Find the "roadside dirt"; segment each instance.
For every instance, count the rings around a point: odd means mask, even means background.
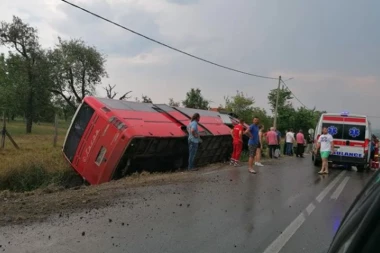
[[[96,209],[113,205],[116,200],[126,195],[126,192],[133,188],[149,186],[191,182],[194,180],[203,180],[200,173],[221,169],[226,164],[214,164],[201,169],[196,172],[182,172],[151,174],[147,173],[135,174],[126,178],[96,186],[83,186],[66,189],[52,185],[46,188],[30,192],[20,193],[5,191],[0,192],[0,226],[11,225],[43,221],[52,214],[58,214],[62,216],[81,210],[87,210]]]

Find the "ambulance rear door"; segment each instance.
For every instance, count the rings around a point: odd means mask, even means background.
[[[334,148],[335,152],[331,155],[329,157],[329,161],[340,163],[342,162],[342,158],[339,152],[342,145],[343,144],[345,143],[343,139],[344,124],[344,120],[342,117],[333,115],[328,115],[323,117],[322,126],[322,130],[325,126],[328,130],[328,133],[333,136],[334,144]]]
[[[342,142],[338,144],[340,145],[339,151],[340,157],[341,155],[342,162],[352,164],[363,164],[365,161],[365,150],[366,128],[366,118],[354,117],[345,117],[344,120]]]

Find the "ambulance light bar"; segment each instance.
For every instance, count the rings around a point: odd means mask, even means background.
[[[347,111],[345,111],[341,113],[341,116],[348,116],[349,114],[349,112]]]

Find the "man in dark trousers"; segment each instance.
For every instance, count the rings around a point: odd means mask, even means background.
[[[299,130],[299,131],[296,136],[297,148],[296,158],[297,157],[299,157],[304,158],[303,153],[304,155],[304,150],[305,140],[303,132],[303,130]]]

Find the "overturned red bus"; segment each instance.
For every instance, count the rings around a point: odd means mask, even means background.
[[[78,108],[73,118],[65,139],[63,147],[64,156],[74,169],[90,184],[98,184],[123,177],[130,173],[143,170],[176,169],[187,166],[188,149],[187,144],[188,133],[186,129],[192,115],[196,112],[200,113],[199,131],[203,141],[198,150],[195,163],[199,165],[221,161],[228,159],[232,150],[230,129],[223,121],[219,113],[205,110],[199,110],[186,108],[172,107],[162,104],[151,104],[92,97],[86,97]]]

